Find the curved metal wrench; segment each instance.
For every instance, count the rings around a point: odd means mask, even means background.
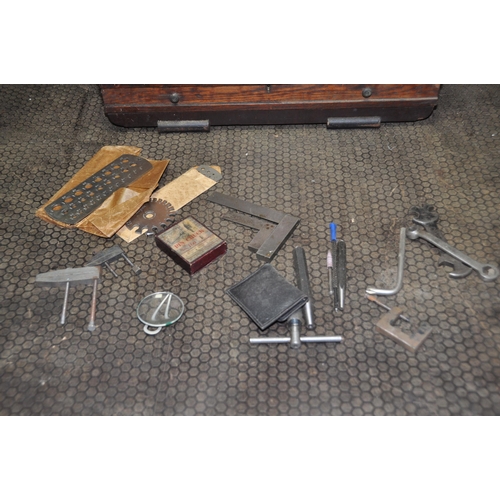
[[[447,242],[443,234],[437,227],[437,221],[439,220],[439,216],[435,211],[433,205],[426,204],[420,207],[415,206],[410,209],[410,214],[415,216],[412,219],[414,223],[418,224],[424,227],[427,231],[443,241]],[[449,276],[456,279],[466,277],[472,272],[472,268],[464,263],[445,252],[440,249],[440,257],[438,262],[438,266],[445,266],[452,267],[454,271],[448,272]]]
[[[421,237],[457,259],[465,263],[478,272],[481,278],[485,281],[494,281],[500,274],[499,269],[493,264],[485,264],[477,261],[428,232],[423,229],[416,226],[408,228],[406,232],[408,238],[413,240]]]

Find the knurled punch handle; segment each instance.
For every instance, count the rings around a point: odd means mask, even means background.
[[[304,316],[305,325],[308,330],[312,330],[315,326],[314,321],[314,316],[311,292],[306,259],[304,249],[301,247],[296,247],[293,251],[295,273],[298,288],[308,297],[308,301],[302,308]]]
[[[416,226],[413,226],[407,230],[407,236],[411,239],[423,238],[432,244],[458,260],[476,270],[484,281],[491,281],[497,278],[499,274],[499,271],[497,267],[491,264],[483,264],[468,256],[454,247],[430,233]]]
[[[338,308],[342,311],[344,308],[345,303],[346,285],[346,245],[344,240],[337,240],[337,284],[338,304]]]

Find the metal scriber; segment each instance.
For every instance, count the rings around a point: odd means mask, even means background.
[[[495,280],[499,274],[498,268],[492,264],[483,264],[473,259],[437,237],[421,228],[414,226],[406,231],[408,238],[414,240],[418,238],[421,238],[429,242],[438,248],[444,251],[456,259],[464,263],[477,271],[482,279],[489,282]]]
[[[330,228],[331,249],[329,251],[327,255],[327,264],[329,276],[329,292],[332,297],[335,311],[338,311],[339,307],[339,301],[338,278],[337,269],[338,271],[338,258],[337,237],[336,235],[337,225],[333,222],[329,224]]]
[[[373,295],[366,295],[366,298],[371,301],[382,307],[387,311],[391,311],[391,307],[388,306],[380,301]],[[405,321],[409,323],[411,323],[410,319],[405,316],[401,314],[400,313],[400,318]]]
[[[344,310],[346,291],[346,245],[344,240],[337,240],[337,286],[338,304],[338,308],[342,311]]]

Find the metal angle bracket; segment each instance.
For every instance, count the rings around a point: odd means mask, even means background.
[[[247,215],[243,215],[239,214],[230,216],[225,216],[224,219],[259,230],[248,246],[251,251],[256,253],[258,259],[265,262],[270,262],[286,242],[299,223],[301,219],[276,210],[264,207],[248,202],[220,193],[214,193],[208,197],[208,201],[242,212]]]

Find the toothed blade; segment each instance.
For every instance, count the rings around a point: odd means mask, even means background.
[[[174,222],[175,210],[170,203],[164,200],[156,198],[152,198],[149,202],[145,203],[126,224],[126,227],[130,230],[134,230],[138,234],[142,234],[145,229],[147,230],[146,235],[152,235],[169,227]]]

